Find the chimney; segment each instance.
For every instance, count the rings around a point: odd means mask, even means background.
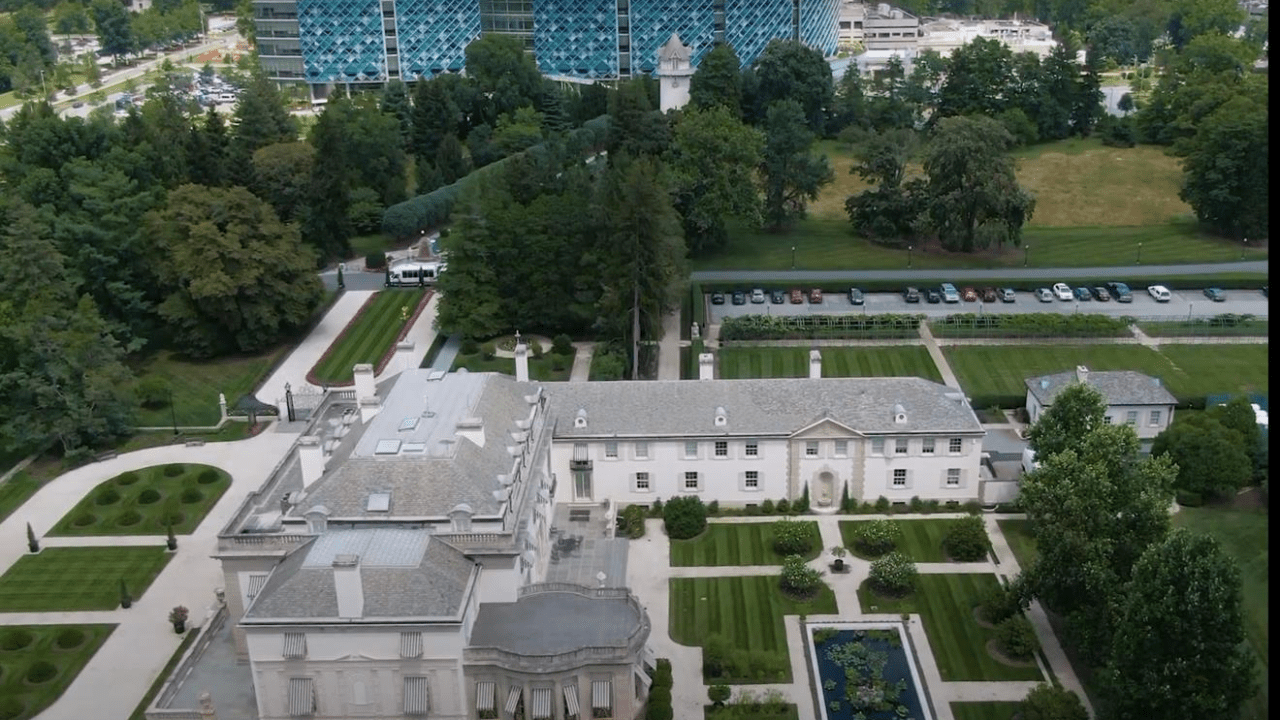
[[[401,374],[410,369],[412,365],[411,362],[415,343],[411,341],[404,341],[397,344],[394,359],[395,365],[397,372]]]
[[[374,380],[374,370],[373,365],[366,363],[354,365],[353,369],[354,381],[354,385],[357,402],[366,398],[372,398],[376,397],[376,392]]]
[[[376,396],[360,398],[358,402],[360,411],[361,423],[368,423],[380,410],[380,402]]]
[[[354,554],[343,554],[335,556],[332,565],[338,610],[338,617],[345,619],[362,618],[364,601],[359,562],[359,556]]]
[[[325,464],[320,437],[312,435],[299,437],[298,444],[298,456],[301,469],[304,490],[321,477]]]
[[[699,367],[699,380],[710,380],[714,379],[714,355],[711,353],[700,353],[698,357]]]
[[[529,382],[528,348],[526,344],[522,342],[515,346],[514,350],[516,378],[518,382]]]
[[[1077,381],[1083,384],[1087,384],[1089,373],[1087,366],[1081,365],[1077,365],[1075,372]]]
[[[483,448],[485,444],[485,436],[483,422],[481,418],[472,417],[460,419],[455,425],[455,432],[458,437],[466,438],[472,441],[476,445]]]
[[[812,349],[809,354],[809,378],[822,378],[822,360],[820,351],[816,349]]]

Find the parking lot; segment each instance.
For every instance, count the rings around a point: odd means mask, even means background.
[[[843,314],[854,312],[868,314],[891,313],[910,313],[938,317],[960,313],[1095,313],[1117,316],[1185,318],[1208,317],[1223,313],[1250,314],[1260,318],[1268,318],[1268,301],[1259,290],[1226,290],[1224,302],[1213,302],[1198,290],[1173,290],[1170,302],[1158,303],[1147,292],[1145,287],[1131,287],[1133,299],[1131,303],[1088,301],[1063,301],[1039,302],[1030,291],[1016,290],[1014,303],[985,303],[980,301],[930,304],[921,299],[920,303],[906,303],[901,293],[865,293],[863,306],[850,305],[846,292],[837,293],[824,291],[822,304],[809,304],[807,288],[803,304],[793,304],[789,301],[779,304],[770,303],[767,292],[765,304],[750,303],[750,288],[743,288],[747,293],[748,302],[743,305],[732,305],[732,293],[725,293],[725,305],[714,305],[707,294],[710,322],[717,323],[724,317],[761,314],[804,315],[820,313]]]

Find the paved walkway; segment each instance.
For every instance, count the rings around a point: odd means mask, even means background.
[[[236,442],[210,443],[200,447],[168,446],[137,451],[75,469],[51,481],[0,525],[0,574],[25,554],[27,522],[40,537],[96,485],[124,471],[173,462],[204,463],[218,467],[230,473],[233,483],[193,534],[178,536],[178,551],[156,580],[128,609],[88,612],[0,613],[0,625],[99,622],[118,626],[59,700],[38,716],[40,720],[81,720],[85,718],[127,718],[181,642],[166,619],[170,608],[181,604],[191,609],[190,627],[204,622],[215,599],[213,591],[223,585],[219,563],[211,557],[217,546],[216,536],[247,495],[261,486],[270,470],[287,451],[296,436],[267,429],[256,437]],[[163,536],[130,537],[41,538],[42,546],[163,545]]]
[[[679,307],[664,317],[662,338],[659,343],[659,354],[657,380],[681,380],[680,348],[690,343],[681,340],[681,313]]]
[[[585,382],[589,380],[589,372],[594,353],[595,346],[595,342],[573,342],[576,352],[569,380],[572,382]]]
[[[321,358],[329,347],[374,292],[366,290],[346,290],[338,299],[308,336],[292,350],[286,358],[257,390],[255,394],[258,400],[273,405],[284,397],[284,384],[289,383],[295,391],[311,386],[306,379],[307,374]]]
[[[777,575],[781,568],[766,566],[736,567],[669,567],[669,543],[659,519],[646,520],[646,537],[631,541],[628,562],[628,584],[647,610],[653,628],[649,643],[657,656],[670,658],[677,681],[673,688],[673,707],[676,717],[698,717],[707,699],[707,687],[701,682],[702,648],[679,645],[668,634],[670,615],[668,579],[674,577],[711,577]],[[953,720],[950,702],[1020,701],[1037,682],[943,682],[920,616],[912,614],[907,624],[924,682],[932,702],[935,720]],[[793,683],[733,686],[735,695],[747,689],[758,696],[773,689],[798,706],[801,718],[817,718],[799,615],[784,616]],[[836,615],[808,615],[807,621],[900,620],[900,615],[865,612],[857,601],[856,589],[869,575],[871,563],[851,555],[846,557],[849,573],[825,575],[824,579],[834,590],[838,611]],[[995,520],[1019,515],[984,515],[999,563],[933,563],[917,565],[921,572],[1015,575],[1020,571]],[[1081,688],[1038,604],[1034,604],[1029,614],[1053,672],[1066,687],[1076,691],[1089,707]],[[944,519],[963,515],[939,513],[926,515],[858,516],[824,515],[804,518],[817,521],[824,549],[842,544],[838,522],[855,517],[863,521],[885,516],[900,520],[921,518]],[[769,517],[715,518],[716,523],[770,522]],[[825,551],[809,565],[826,572],[830,554]]]
[[[949,363],[931,332],[928,323],[922,321],[918,327],[920,337],[935,365],[941,374],[944,384],[960,390],[961,385],[950,367]]]

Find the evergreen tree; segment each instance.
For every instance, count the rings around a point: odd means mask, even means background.
[[[348,132],[352,110],[351,101],[342,97],[331,97],[312,130],[309,139],[315,150],[315,160],[307,192],[302,224],[304,240],[315,248],[321,262],[335,258],[344,258],[350,255],[349,240],[353,233],[349,217],[349,209],[355,158],[349,155]]]
[[[400,79],[392,79],[386,83],[383,89],[381,99],[381,111],[396,119],[400,131],[403,149],[407,152],[412,150],[413,142],[413,109],[411,105],[407,86]]]
[[[690,95],[689,104],[692,108],[707,109],[716,106],[724,107],[735,117],[741,117],[742,91],[741,62],[732,46],[726,43],[719,43],[704,55],[690,81]]]

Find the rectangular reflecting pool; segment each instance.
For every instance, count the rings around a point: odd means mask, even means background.
[[[812,623],[805,626],[811,653],[811,673],[818,687],[819,717],[826,720],[933,720],[904,626],[902,622],[870,621],[837,623]]]

